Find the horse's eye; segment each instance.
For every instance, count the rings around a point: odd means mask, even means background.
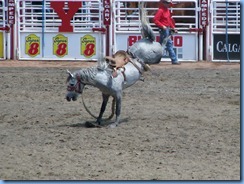
[[[76,82],[76,81],[73,77],[70,81],[71,84],[75,84]]]
[[[74,86],[75,84],[75,79],[70,79],[69,84],[70,86]]]

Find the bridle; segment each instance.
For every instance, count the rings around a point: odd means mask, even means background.
[[[82,89],[84,88],[81,88],[81,84],[83,84],[81,81],[81,80],[80,76],[76,76],[76,80],[77,80],[76,84],[74,85],[69,84],[67,87],[67,91],[71,92],[75,92],[81,94],[82,93]],[[74,79],[74,77],[70,77],[72,78],[70,80]]]

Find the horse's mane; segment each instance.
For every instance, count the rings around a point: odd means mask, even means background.
[[[108,68],[108,64],[105,59],[106,58],[101,58],[103,59],[99,59],[97,62],[97,69],[100,70],[106,70]]]
[[[86,68],[81,69],[74,72],[73,75],[73,76],[77,78],[78,77],[85,83],[92,83],[92,80],[93,82],[96,75],[99,71],[103,71],[108,70],[108,63],[104,60],[106,59],[102,59],[102,60],[97,61],[97,66]],[[66,78],[66,83],[71,79],[71,75],[68,75],[67,80]]]
[[[95,76],[96,75],[98,71],[97,67],[88,67],[90,68],[86,68],[78,70],[73,73],[73,75],[75,78],[79,78],[84,82],[90,82],[94,80]],[[73,77],[70,75],[69,75],[66,80],[66,84],[71,78]]]
[[[93,82],[96,75],[98,71],[97,67],[91,67],[82,69],[79,70],[74,72],[74,76],[79,77],[80,77],[81,81],[85,83],[91,83]]]

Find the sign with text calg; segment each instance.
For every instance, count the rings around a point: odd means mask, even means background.
[[[104,0],[103,3],[104,9],[103,13],[104,19],[104,25],[107,26],[111,24],[111,7],[110,0]]]
[[[214,34],[213,47],[214,52],[213,59],[216,60],[227,60],[227,52],[229,55],[229,59],[232,60],[240,60],[241,56],[240,49],[240,34],[228,34],[228,40],[226,40],[226,34]]]

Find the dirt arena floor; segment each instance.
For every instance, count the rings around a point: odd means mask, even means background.
[[[84,126],[86,121],[95,121],[84,109],[81,98],[74,102],[65,101],[66,87],[66,69],[73,71],[83,67],[95,66],[95,62],[85,62],[9,61],[0,61],[0,82],[1,86],[0,105],[0,180],[7,180],[240,180],[240,64],[221,64],[204,62],[192,63],[187,63],[177,66],[166,63],[152,66],[152,73],[146,73],[144,82],[140,81],[124,91],[122,106],[122,123],[116,128],[88,128]],[[83,94],[87,105],[93,112],[98,113],[101,103],[101,96],[98,89],[88,86]],[[110,114],[109,106],[105,116]]]

